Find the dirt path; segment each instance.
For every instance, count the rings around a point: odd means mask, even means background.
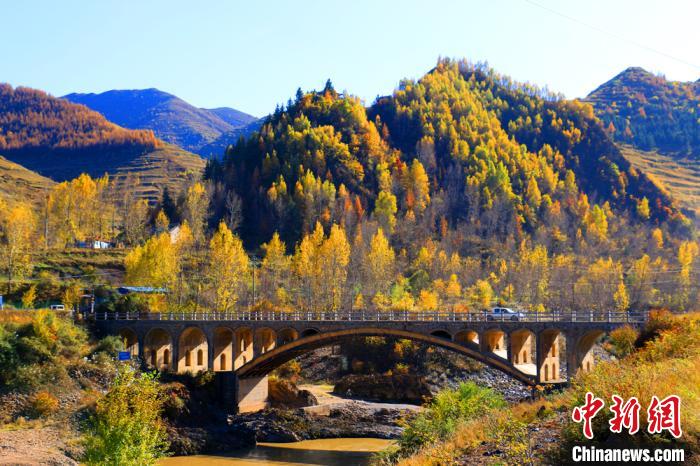
[[[53,427],[32,427],[14,430],[0,430],[0,464],[23,466],[28,465],[77,466],[78,463],[65,455],[66,441],[65,432]]]

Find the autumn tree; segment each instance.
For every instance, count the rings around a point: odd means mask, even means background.
[[[270,301],[279,305],[286,305],[290,297],[290,288],[291,259],[286,253],[286,246],[281,240],[279,235],[276,231],[270,241],[261,247],[265,253],[261,263],[260,272],[261,288],[263,296]]]
[[[185,211],[184,216],[190,226],[196,243],[201,243],[204,239],[205,230],[206,226],[207,212],[209,201],[207,191],[202,183],[196,182],[187,189],[185,201]]]
[[[233,310],[244,292],[250,272],[250,264],[249,259],[243,248],[241,240],[230,231],[224,222],[222,222],[210,241],[208,253],[207,276],[207,282],[214,296],[214,308],[219,311],[227,312]]]
[[[36,226],[36,218],[30,206],[23,204],[19,204],[6,211],[0,212],[0,263],[7,280],[7,289],[8,293],[12,291],[13,280],[24,277],[30,272],[32,264],[30,254],[33,248],[32,241]]]
[[[127,284],[135,286],[145,286],[168,289],[172,288],[177,276],[179,266],[176,246],[172,242],[169,234],[163,233],[150,238],[143,246],[137,246],[125,258],[126,275],[125,280]]]
[[[368,278],[367,288],[368,294],[373,295],[377,293],[387,293],[389,287],[394,280],[395,270],[395,254],[388,240],[384,235],[382,228],[379,228],[372,238],[367,256]]]
[[[324,283],[323,304],[325,309],[336,310],[340,309],[346,294],[347,269],[350,258],[350,245],[348,241],[344,230],[339,225],[332,225],[328,238],[323,243],[319,251],[320,272],[325,278]]]

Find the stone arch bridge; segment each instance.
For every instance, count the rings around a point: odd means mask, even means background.
[[[596,340],[604,334],[622,325],[641,326],[646,320],[646,314],[626,312],[532,313],[523,314],[515,320],[503,320],[483,314],[446,312],[381,312],[373,311],[329,312],[299,312],[254,311],[231,313],[150,313],[146,314],[104,313],[95,315],[96,324],[102,333],[120,335],[132,357],[141,359],[146,366],[165,371],[197,373],[202,370],[214,370],[224,383],[224,390],[240,412],[257,410],[267,406],[267,374],[286,362],[313,349],[334,345],[355,337],[374,336],[408,339],[443,348],[474,359],[503,372],[527,385],[564,383],[580,371],[590,371],[594,362],[591,350]]]

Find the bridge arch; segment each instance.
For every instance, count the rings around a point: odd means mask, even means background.
[[[213,332],[213,371],[232,371],[235,351],[235,335],[233,329],[226,327],[216,327]]]
[[[256,329],[255,334],[255,339],[254,348],[255,354],[264,354],[270,351],[275,348],[277,339],[275,331],[266,327]]]
[[[507,359],[506,333],[501,327],[491,327],[484,331],[479,339],[481,343],[481,346],[484,352],[490,353],[502,359]]]
[[[594,365],[594,359],[592,349],[595,343],[605,332],[599,329],[595,329],[587,332],[577,338],[574,347],[570,352],[570,356],[573,356],[575,367],[573,368],[573,372],[583,371],[585,373],[590,372]]]
[[[234,331],[236,346],[235,350],[234,369],[235,370],[252,360],[254,356],[253,344],[254,336],[253,330],[248,327],[239,327]]]
[[[290,327],[282,329],[278,333],[277,342],[277,346],[282,346],[286,344],[290,343],[299,338],[299,332],[293,328]]]
[[[474,345],[478,348],[479,340],[479,334],[474,330],[467,329],[465,330],[461,330],[456,333],[455,334],[453,339],[454,341],[463,345]]]
[[[436,330],[433,330],[430,334],[430,335],[447,340],[452,341],[452,336],[448,331],[440,329]]]
[[[534,385],[535,381],[533,377],[523,373],[512,366],[507,360],[483,354],[476,349],[435,335],[419,333],[407,330],[367,327],[332,331],[305,336],[260,355],[236,370],[237,375],[242,378],[263,376],[290,360],[310,351],[318,348],[337,344],[345,340],[360,337],[376,336],[383,337],[392,337],[417,341],[437,346],[465,355],[501,371],[528,385]]]
[[[139,345],[137,333],[129,327],[124,327],[119,330],[119,335],[123,342],[124,350],[129,352],[132,358],[135,358],[139,356]]]
[[[314,328],[306,328],[301,332],[300,336],[303,338],[312,336],[316,335],[320,333],[318,329]]]
[[[561,364],[562,346],[565,345],[565,331],[557,327],[553,327],[541,331],[538,336],[537,343],[537,368],[540,382],[549,383],[558,382],[562,380],[561,371]]]
[[[144,339],[144,356],[147,365],[158,370],[168,370],[172,365],[172,360],[173,342],[171,334],[162,328],[157,327],[151,329],[146,335]]]
[[[203,330],[196,326],[186,328],[180,335],[179,340],[179,359],[177,362],[177,372],[189,372],[196,373],[200,371],[206,371],[208,368],[208,358],[209,344],[206,336]]]

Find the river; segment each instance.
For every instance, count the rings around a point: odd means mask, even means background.
[[[201,455],[174,457],[164,459],[159,462],[159,466],[259,466],[263,465],[284,466],[310,466],[314,465],[327,466],[359,466],[368,465],[372,453],[384,449],[392,444],[391,440],[371,438],[336,438],[328,439],[309,440],[290,443],[260,443],[254,448],[232,452],[219,456]]]

